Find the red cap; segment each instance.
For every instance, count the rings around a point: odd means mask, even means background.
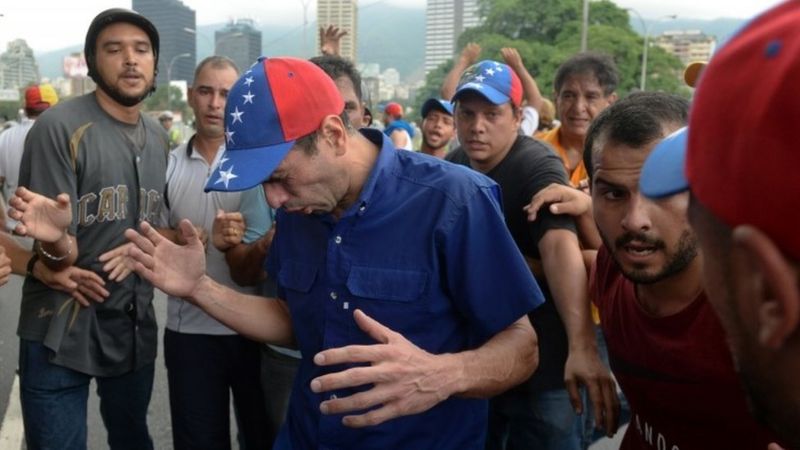
[[[384,107],[384,112],[395,118],[399,118],[403,116],[403,107],[399,104],[394,102],[390,102]]]
[[[800,1],[794,0],[783,3],[756,18],[729,41],[712,59],[704,71],[695,96],[690,118],[686,166],[686,173],[692,192],[706,208],[730,227],[746,224],[755,226],[769,235],[786,254],[800,261],[800,207],[800,180],[792,173],[800,164],[800,147],[795,127],[800,123]]]
[[[58,101],[58,97],[53,87],[48,84],[43,84],[41,85],[28,87],[25,91],[25,109],[40,112],[45,110],[51,106],[55,105]]]

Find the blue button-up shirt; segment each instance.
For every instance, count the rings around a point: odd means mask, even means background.
[[[380,148],[380,153],[359,198],[337,221],[331,216],[288,214],[281,209],[275,219],[279,224],[267,264],[270,275],[278,281],[278,296],[288,302],[296,338],[303,356],[292,393],[287,420],[275,448],[314,449],[419,449],[423,448],[454,449],[484,448],[487,414],[487,401],[452,397],[423,413],[398,418],[374,427],[352,429],[341,425],[342,415],[321,415],[318,404],[329,398],[349,396],[372,386],[314,394],[309,387],[312,378],[344,370],[347,366],[315,367],[312,356],[325,349],[375,343],[353,320],[353,310],[359,309],[430,353],[437,354],[475,349],[543,302],[542,294],[506,228],[501,210],[499,187],[490,179],[474,171],[416,153],[396,150],[380,133],[362,129],[362,133]]]

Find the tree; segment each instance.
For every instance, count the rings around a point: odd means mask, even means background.
[[[164,110],[177,111],[181,112],[186,123],[190,110],[187,103],[182,98],[182,93],[181,89],[175,86],[159,86],[155,92],[145,100],[143,109],[147,111],[160,111]],[[169,100],[167,97],[169,94]]]
[[[550,96],[554,93],[552,84],[556,70],[561,63],[579,51],[581,28],[581,0],[482,0],[480,4],[481,15],[486,18],[480,26],[466,30],[459,39],[459,49],[471,42],[476,42],[482,46],[482,59],[501,60],[500,49],[507,46],[514,47],[519,51],[527,68],[536,80],[543,95]],[[612,55],[618,67],[620,75],[619,95],[623,96],[639,87],[644,38],[636,33],[630,25],[629,13],[609,0],[590,1],[588,40],[589,50],[604,52]],[[688,97],[691,90],[684,86],[680,78],[683,68],[679,60],[658,47],[651,44],[648,55],[647,90],[657,90],[679,94]],[[427,75],[425,86],[418,95],[419,105],[429,96],[438,96],[439,89],[446,73],[452,66],[452,61],[448,61]]]

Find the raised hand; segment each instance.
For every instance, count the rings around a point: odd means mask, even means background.
[[[370,390],[322,402],[319,408],[323,414],[339,414],[362,410],[381,405],[381,407],[360,415],[351,415],[343,417],[343,424],[352,427],[360,427],[376,425],[397,417],[424,412],[451,396],[453,385],[450,381],[455,371],[446,363],[447,355],[437,356],[424,351],[399,334],[369,317],[360,310],[355,310],[354,318],[359,327],[379,343],[372,345],[355,345],[326,350],[315,355],[314,363],[321,366],[370,362],[370,366],[351,368],[338,373],[324,375],[311,381],[311,389],[316,393],[371,384]]]
[[[460,57],[461,61],[468,66],[473,64],[477,62],[479,57],[482,50],[479,44],[472,42],[470,42],[463,48]]]
[[[156,287],[171,295],[185,298],[192,297],[206,271],[204,247],[197,234],[196,230],[189,220],[185,219],[179,223],[180,230],[186,237],[187,241],[186,245],[177,245],[157,232],[149,223],[142,222],[139,233],[132,229],[125,230],[125,235],[134,245],[130,247],[128,253],[131,258],[128,263],[135,272],[152,283]]]
[[[519,73],[520,70],[526,70],[521,57],[517,49],[510,47],[506,47],[501,49],[501,54],[505,62],[514,70]]]
[[[244,219],[241,213],[237,212],[225,212],[222,210],[218,210],[213,223],[211,236],[212,244],[219,250],[223,252],[232,247],[242,242],[243,237],[246,226]]]
[[[54,200],[31,191],[23,187],[19,187],[9,201],[10,210],[8,216],[20,222],[15,229],[18,234],[29,236],[40,241],[51,243],[61,239],[72,221],[72,211],[69,196],[65,193],[59,194]]]
[[[320,45],[320,50],[323,55],[340,55],[340,42],[342,37],[348,34],[348,32],[330,24],[328,27],[320,27],[319,31]]]

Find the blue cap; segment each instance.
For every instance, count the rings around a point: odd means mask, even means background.
[[[642,168],[640,176],[640,190],[645,196],[653,198],[662,198],[689,190],[689,184],[684,170],[687,146],[688,128],[682,127],[659,142],[648,157]]]
[[[421,115],[423,119],[433,110],[439,110],[446,113],[451,116],[453,115],[453,107],[451,102],[445,100],[434,98],[430,98],[425,101],[421,108]]]
[[[465,92],[474,92],[480,95],[495,105],[500,105],[510,102],[516,106],[521,105],[523,91],[520,79],[511,67],[505,64],[490,60],[485,60],[468,67],[461,76],[458,87],[452,99],[454,103]]]

